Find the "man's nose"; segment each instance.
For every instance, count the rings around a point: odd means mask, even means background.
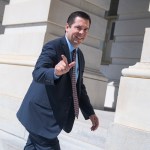
[[[84,34],[85,33],[84,29],[83,29],[79,31],[80,34]]]

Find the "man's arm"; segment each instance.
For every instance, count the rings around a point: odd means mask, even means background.
[[[60,76],[68,72],[75,64],[75,62],[71,62],[69,65],[67,59],[63,54],[61,57],[63,59],[59,60],[58,61],[58,56],[57,56],[55,48],[53,48],[53,44],[49,43],[47,43],[43,48],[41,53],[37,61],[34,69],[32,75],[33,75],[33,79],[37,82],[50,85],[55,85],[56,82],[55,82],[57,79],[58,81]],[[57,77],[58,75],[58,79]]]
[[[41,53],[37,61],[34,69],[32,73],[33,79],[37,82],[45,84],[54,85],[54,67],[58,61],[57,58],[56,52],[52,46],[52,45],[48,43],[44,45]]]

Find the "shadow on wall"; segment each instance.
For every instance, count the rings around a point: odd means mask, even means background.
[[[5,5],[9,4],[9,1],[11,0],[0,0],[0,34],[4,34],[5,27],[2,25],[2,22],[4,13]]]

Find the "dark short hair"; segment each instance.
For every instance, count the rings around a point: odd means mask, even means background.
[[[82,11],[76,11],[72,13],[71,13],[67,20],[68,25],[71,26],[73,24],[76,17],[79,17],[89,20],[90,26],[91,24],[91,20],[90,16],[86,13]]]

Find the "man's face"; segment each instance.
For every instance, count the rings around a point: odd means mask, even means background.
[[[89,20],[79,17],[76,17],[73,24],[70,26],[67,24],[65,30],[66,28],[66,35],[68,39],[72,44],[75,48],[79,46],[78,45],[82,43],[86,37],[89,30],[90,25]]]

